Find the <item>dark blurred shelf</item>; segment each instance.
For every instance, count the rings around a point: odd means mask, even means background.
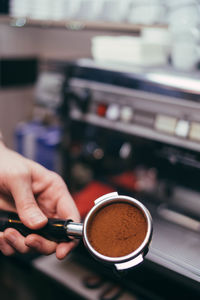
[[[142,29],[147,27],[158,28],[167,28],[167,26],[162,24],[154,25],[146,25],[134,24],[118,22],[113,22],[93,21],[71,20],[39,20],[21,17],[22,18],[15,18],[7,16],[2,15],[0,18],[0,23],[6,24],[15,27],[29,27],[50,28],[54,28],[72,30],[76,30],[109,31],[129,33],[137,33],[139,34]]]

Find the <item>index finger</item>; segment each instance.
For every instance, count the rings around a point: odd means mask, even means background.
[[[78,210],[72,197],[67,189],[68,188],[63,188],[63,192],[57,204],[57,212],[59,216],[59,217],[69,219],[71,219],[76,222],[80,222],[80,216]]]
[[[31,183],[31,179],[27,176],[20,176],[19,174],[19,178],[16,178],[12,183],[10,187],[12,195],[15,201],[16,207],[20,218],[25,225],[30,228],[35,229],[41,228],[43,226],[47,223],[47,218],[40,209],[37,204],[32,191]]]

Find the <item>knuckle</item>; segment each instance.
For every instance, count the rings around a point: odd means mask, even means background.
[[[21,179],[25,179],[29,178],[30,174],[29,170],[26,168],[21,169],[17,174],[15,174],[18,178],[20,176]]]
[[[51,179],[56,182],[58,181],[62,181],[62,179],[60,175],[52,171],[51,171],[49,175],[50,175]]]
[[[28,169],[28,168],[20,166],[17,167],[19,168],[13,168],[8,171],[7,175],[8,179],[13,180],[13,181],[19,179],[20,177],[20,180],[25,180],[30,177],[30,173]]]
[[[8,240],[10,236],[12,233],[12,229],[11,228],[7,228],[4,232],[4,239]]]
[[[59,180],[63,181],[62,177],[57,173],[53,171],[50,171],[50,177],[51,175],[52,179],[57,180],[61,181]]]
[[[50,179],[54,187],[64,189],[66,189],[66,185],[62,177],[58,174],[52,171],[50,171],[49,175],[49,179]]]
[[[1,252],[6,256],[10,256],[14,254],[15,253],[14,249],[11,248],[6,242],[3,236],[2,237],[2,233],[1,232],[0,243],[0,252]]]

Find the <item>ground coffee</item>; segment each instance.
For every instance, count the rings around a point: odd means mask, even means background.
[[[106,256],[113,257],[119,257],[124,256],[131,253],[139,247],[144,240],[147,232],[147,222],[145,217],[140,209],[130,204],[129,203],[118,203],[112,203],[104,207],[98,211],[96,213],[93,217],[88,224],[87,233],[89,242],[96,251]]]

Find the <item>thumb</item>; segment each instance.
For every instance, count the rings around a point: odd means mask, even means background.
[[[19,175],[17,179],[13,180],[11,187],[11,192],[16,204],[17,211],[21,220],[24,224],[26,226],[32,229],[38,229],[44,226],[47,222],[47,218],[40,209],[37,204],[32,191],[31,183],[31,179],[28,175],[24,176]]]

